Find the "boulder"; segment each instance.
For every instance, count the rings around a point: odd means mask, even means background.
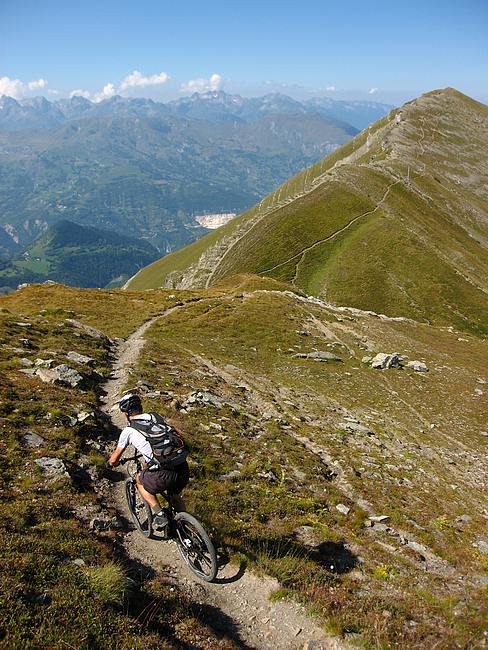
[[[367,355],[362,357],[361,362],[364,364],[368,364],[372,361],[372,357]]]
[[[186,400],[186,403],[190,405],[196,403],[205,404],[209,404],[219,409],[224,405],[224,401],[217,396],[209,392],[205,391],[195,391],[190,394]]]
[[[485,555],[488,555],[488,544],[485,540],[479,540],[473,543],[473,547],[475,548],[480,552]]]
[[[345,515],[346,515],[350,512],[350,508],[345,505],[341,503],[340,503],[335,506],[338,511]]]
[[[355,433],[358,433],[366,435],[374,435],[374,432],[365,426],[359,423],[355,422],[344,422],[340,424],[342,429]]]
[[[74,388],[80,385],[84,378],[75,370],[65,364],[61,364],[52,369],[37,368],[36,374],[40,379],[46,383],[53,383],[70,386]]]
[[[37,374],[37,372],[35,368],[21,368],[23,369],[19,369],[19,372],[29,376],[33,376]]]
[[[145,397],[148,398],[157,398],[162,397],[161,391],[157,390],[153,391],[149,391],[145,393]]]
[[[116,530],[120,528],[120,525],[116,517],[107,518],[95,517],[90,521],[89,526],[90,529],[95,531],[104,532],[111,530]]]
[[[19,358],[19,363],[24,367],[31,367],[33,364],[31,360],[25,357],[24,357],[20,359]]]
[[[35,370],[35,375],[39,377],[43,382],[48,383],[54,383],[56,376],[53,371],[49,369],[39,368]]]
[[[146,380],[138,380],[136,384],[136,388],[143,392],[147,392],[153,388],[152,384]]]
[[[33,432],[27,432],[22,438],[22,442],[28,446],[32,448],[38,448],[46,444],[44,438],[37,434]]]
[[[406,365],[406,367],[413,370],[417,372],[428,372],[429,370],[426,364],[422,362],[415,360],[411,361],[409,361]]]
[[[54,360],[55,359],[45,359],[37,358],[35,362],[36,367],[50,368],[52,367]]]
[[[401,368],[400,359],[398,354],[379,353],[372,359],[371,364],[372,368],[384,369],[395,368]]]
[[[311,359],[315,361],[323,362],[334,361],[342,361],[341,357],[337,356],[337,355],[330,352],[322,351],[314,351],[307,353],[297,353],[291,356],[294,358],[304,358]]]
[[[467,524],[471,522],[471,518],[469,515],[465,514],[456,518],[456,522],[460,524]]]
[[[82,423],[90,419],[96,420],[95,419],[95,413],[91,412],[82,411],[76,414],[76,420],[78,423]]]
[[[94,359],[85,355],[80,354],[74,351],[70,351],[69,353],[68,351],[67,357],[73,362],[85,365],[93,365],[95,361],[94,360]]]
[[[69,325],[84,332],[90,336],[94,338],[100,339],[109,342],[110,340],[108,336],[96,328],[85,324],[78,321],[74,319],[65,319],[65,322]]]
[[[35,462],[41,469],[44,474],[52,476],[64,476],[69,477],[69,475],[64,464],[62,460],[58,458],[42,457],[43,458],[36,459]]]

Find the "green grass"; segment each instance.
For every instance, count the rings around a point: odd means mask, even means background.
[[[240,227],[251,221],[260,211],[272,210],[277,203],[278,199],[282,200],[306,189],[312,180],[325,173],[338,161],[354,152],[357,148],[365,143],[368,133],[373,133],[388,122],[389,118],[385,117],[322,160],[296,175],[265,197],[261,203],[255,206],[227,224],[203,237],[192,244],[149,265],[137,273],[128,284],[129,288],[135,290],[141,290],[163,286],[166,277],[173,272],[183,271],[198,260],[205,251],[216,244],[222,239],[231,235]],[[239,272],[245,270],[240,268]]]
[[[190,507],[230,556],[278,579],[281,596],[297,597],[340,635],[354,635],[367,647],[428,647],[439,639],[456,648],[481,632],[486,593],[467,584],[484,570],[471,543],[483,535],[481,482],[471,483],[473,473],[482,471],[474,459],[482,453],[479,433],[485,425],[485,398],[473,398],[473,388],[486,373],[486,344],[476,337],[416,323],[383,321],[371,316],[355,317],[301,302],[281,293],[290,286],[272,279],[249,275],[223,281],[208,292],[75,290],[60,286],[32,286],[0,300],[2,360],[0,420],[8,434],[2,436],[0,497],[4,499],[2,525],[8,540],[0,548],[11,569],[0,586],[5,610],[18,612],[18,616],[0,621],[10,645],[34,646],[58,638],[76,647],[83,647],[82,629],[99,646],[137,647],[162,642],[170,628],[187,640],[206,633],[187,602],[158,583],[131,592],[111,539],[97,539],[72,514],[70,503],[92,503],[93,494],[75,492],[69,480],[47,482],[33,462],[37,452],[27,452],[19,440],[26,430],[33,430],[47,439],[41,454],[59,457],[69,464],[77,461],[87,439],[104,433],[70,424],[69,418],[76,410],[94,410],[96,398],[92,389],[81,397],[79,392],[44,384],[19,374],[16,348],[27,331],[16,323],[29,320],[34,359],[58,350],[61,360],[71,348],[95,358],[97,370],[109,367],[107,344],[63,326],[65,318],[75,318],[105,330],[110,336],[125,336],[147,318],[179,303],[183,304],[148,330],[148,343],[130,381],[144,378],[156,389],[173,392],[175,400],[147,400],[145,407],[163,412],[182,431],[191,448],[192,483],[185,493]],[[374,537],[366,525],[366,513],[342,492],[335,467],[298,441],[296,435],[309,439],[342,465],[344,479],[381,514],[388,514],[392,525],[412,534],[455,568],[453,579],[422,569],[415,553],[401,546],[394,555],[375,542],[397,543],[386,534]],[[365,339],[372,341],[377,352],[395,350],[426,361],[431,371],[425,376],[409,371],[375,371],[360,363]],[[231,403],[220,410],[198,405],[183,413],[177,403],[196,388],[212,391]],[[334,349],[344,359],[340,365],[292,359],[293,352]],[[340,425],[344,411],[353,413],[375,431],[373,438],[345,432]],[[150,627],[140,630],[134,622],[153,597],[163,603]],[[473,519],[462,531],[450,524],[467,512]],[[437,605],[453,598],[463,615],[452,618],[452,608]],[[343,571],[337,569],[339,552],[354,562]],[[430,602],[418,602],[418,587],[433,596]],[[335,509],[342,502],[352,509],[346,518]],[[303,526],[316,547],[307,545],[299,533]],[[94,450],[88,456],[100,472],[100,458]],[[70,623],[65,618],[73,603],[77,613]],[[80,557],[87,565],[79,568],[68,560]],[[232,479],[220,478],[235,469],[240,473]],[[57,614],[42,623],[46,610]],[[464,583],[454,578],[459,575],[469,576]],[[243,381],[252,391],[238,388]],[[37,601],[49,597],[49,606]]]
[[[352,318],[273,294],[243,295],[242,279],[232,300],[229,280],[227,297],[207,295],[206,301],[188,304],[159,322],[148,333],[149,341],[137,373],[161,390],[172,390],[179,402],[195,388],[208,390],[241,407],[219,410],[199,405],[182,414],[174,402],[150,400],[149,407],[162,410],[190,441],[193,484],[185,491],[192,508],[237,559],[244,557],[254,567],[276,577],[281,585],[276,597],[293,594],[321,615],[340,634],[356,634],[366,647],[430,647],[440,636],[446,646],[464,643],[472,634],[481,635],[485,594],[458,586],[455,575],[477,575],[480,566],[470,542],[483,531],[484,522],[479,514],[483,497],[482,490],[469,482],[473,469],[470,458],[481,453],[479,433],[483,426],[485,408],[466,391],[485,370],[486,344],[471,336],[466,344],[447,330],[414,323],[381,321],[372,317]],[[388,534],[372,537],[366,524],[366,513],[345,497],[325,462],[298,443],[291,432],[314,441],[340,462],[351,485],[381,513],[389,514],[392,526],[408,531],[455,567],[452,579],[420,568],[414,552],[401,546],[393,555],[376,544],[375,539],[398,545]],[[414,358],[426,359],[431,372],[425,377],[410,371],[375,371],[360,363],[362,340],[373,339],[377,350],[398,350]],[[301,542],[296,533],[300,526],[311,527],[315,543],[331,550],[346,542],[363,558],[363,563],[342,573],[330,569],[330,555],[317,556]],[[289,350],[327,349],[327,344],[339,339],[355,356],[340,348],[343,363],[331,365],[292,359]],[[464,614],[455,621],[435,605],[420,606],[414,587],[420,582],[441,601],[453,593]],[[341,409],[354,413],[375,431],[374,439],[346,433],[339,426]],[[453,521],[461,513],[473,514],[473,527],[460,532],[438,522]],[[251,386],[261,400],[254,404],[246,392],[236,387],[240,380]],[[353,507],[348,517],[341,516],[334,507],[339,502]],[[456,486],[452,487],[452,467],[446,457],[456,455]],[[220,369],[240,377],[224,382]],[[221,476],[237,468],[240,474],[224,481]],[[276,408],[274,417],[264,419],[265,411]],[[472,450],[463,461],[464,448]],[[216,367],[212,372],[203,358]],[[309,337],[296,334],[306,329]],[[411,488],[401,483],[408,478]]]

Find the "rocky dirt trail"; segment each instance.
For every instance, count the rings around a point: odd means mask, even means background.
[[[277,581],[268,577],[258,576],[243,568],[232,564],[221,566],[216,581],[211,584],[203,583],[193,576],[183,563],[173,542],[154,539],[147,540],[134,529],[125,535],[124,544],[127,554],[139,563],[158,571],[177,587],[187,593],[193,601],[198,603],[208,615],[208,622],[216,631],[220,631],[234,640],[238,647],[260,650],[295,650],[301,648],[309,650],[343,650],[346,646],[336,639],[329,637],[316,621],[308,616],[301,605],[291,600],[271,602],[269,597],[279,586]],[[145,343],[144,334],[150,326],[180,307],[176,306],[143,324],[127,340],[120,343],[116,349],[112,377],[105,385],[106,394],[103,410],[110,415],[116,427],[124,427],[123,414],[110,412],[111,406],[120,395],[128,380],[130,368],[135,364]],[[125,518],[129,520],[124,494],[124,480],[114,484],[111,497],[112,503]]]

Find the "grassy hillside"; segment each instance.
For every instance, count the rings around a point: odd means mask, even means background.
[[[89,531],[83,513],[95,507],[94,480],[79,483],[81,468],[102,473],[95,442],[103,446],[116,436],[100,422],[71,423],[82,410],[97,412],[97,383],[80,390],[47,385],[20,372],[24,359],[55,357],[61,363],[71,349],[93,357],[97,374],[108,375],[110,361],[108,343],[75,330],[65,320],[75,318],[115,336],[126,336],[145,320],[171,306],[180,306],[147,330],[148,343],[130,381],[144,380],[162,396],[144,401],[147,408],[161,411],[182,429],[191,446],[192,483],[187,491],[189,506],[208,525],[223,551],[277,578],[281,585],[274,598],[298,597],[334,633],[363,648],[482,648],[488,601],[486,488],[487,343],[450,327],[439,327],[332,306],[290,291],[290,285],[256,276],[229,278],[211,290],[95,291],[35,285],[0,299],[2,366],[2,529],[0,550],[7,567],[0,580],[0,627],[5,647],[182,647],[225,648],[233,646],[199,620],[197,609],[159,575],[149,580],[121,554],[121,529],[102,536]],[[404,369],[375,370],[361,358],[394,351],[427,364],[428,373]],[[34,461],[43,455],[63,459],[71,475],[54,481],[41,474]],[[320,362],[293,356],[314,351],[333,352],[341,361]],[[44,436],[47,446],[30,450],[21,439],[29,430]],[[141,610],[156,600],[160,604],[152,619],[141,625]],[[198,391],[211,392],[222,404],[217,408],[198,398]],[[32,347],[19,347],[27,336]],[[94,371],[77,366],[88,377]]]
[[[297,288],[335,303],[346,304],[394,315],[403,315],[431,322],[450,323],[467,330],[484,333],[488,331],[487,294],[488,290],[488,161],[486,154],[488,142],[488,108],[451,89],[429,93],[391,113],[328,157],[290,180],[241,217],[192,245],[152,264],[138,273],[128,284],[129,288],[139,289],[160,286],[187,287],[210,286],[222,278],[243,272],[252,272],[289,282]]]
[[[0,299],[0,425],[2,432],[0,444],[0,555],[2,566],[0,577],[0,647],[9,649],[60,648],[177,648],[195,646],[211,650],[235,647],[232,641],[213,629],[202,615],[201,609],[162,575],[158,575],[151,567],[136,564],[127,557],[120,542],[127,523],[111,508],[106,508],[104,496],[108,484],[103,467],[105,445],[114,441],[117,434],[98,410],[101,381],[109,375],[112,349],[108,339],[95,338],[65,322],[73,318],[104,329],[109,336],[125,336],[150,316],[175,303],[159,291],[142,299],[142,294],[34,286]],[[67,363],[83,375],[84,383],[78,388],[47,384],[20,371],[35,367],[35,359],[54,359],[54,364]],[[44,458],[56,459],[65,465],[62,473],[49,475],[35,462]],[[93,366],[74,363],[67,355],[71,350],[93,358]],[[110,522],[108,530],[90,530],[90,521],[96,518]],[[40,447],[31,447],[24,437],[32,432],[41,437]]]

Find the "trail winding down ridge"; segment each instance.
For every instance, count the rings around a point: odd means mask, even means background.
[[[211,584],[203,583],[196,579],[183,564],[174,543],[155,539],[146,539],[134,529],[125,534],[124,545],[129,557],[161,573],[183,591],[207,613],[208,623],[216,632],[231,637],[238,648],[262,650],[344,650],[347,646],[338,640],[328,636],[323,629],[311,618],[307,616],[303,607],[292,600],[269,601],[270,594],[279,587],[279,582],[269,577],[258,576],[236,565],[228,564],[220,568],[216,581]],[[110,416],[117,427],[125,426],[122,413],[110,411],[111,406],[122,393],[130,375],[130,369],[136,362],[145,344],[144,333],[157,321],[177,310],[181,306],[175,306],[146,322],[116,347],[112,378],[105,383],[106,394],[102,408]],[[129,515],[124,496],[124,481],[118,481],[114,486],[111,497],[113,505],[129,520]]]
[[[300,265],[303,261],[307,253],[316,247],[334,238],[352,226],[358,220],[376,212],[382,203],[384,203],[392,187],[401,182],[400,180],[396,180],[388,186],[383,196],[373,209],[367,211],[356,216],[339,229],[326,237],[319,240],[310,245],[286,260],[270,268],[258,272],[257,275],[263,275],[283,266],[298,258],[299,259],[296,265],[294,277],[291,282],[295,287]]]

